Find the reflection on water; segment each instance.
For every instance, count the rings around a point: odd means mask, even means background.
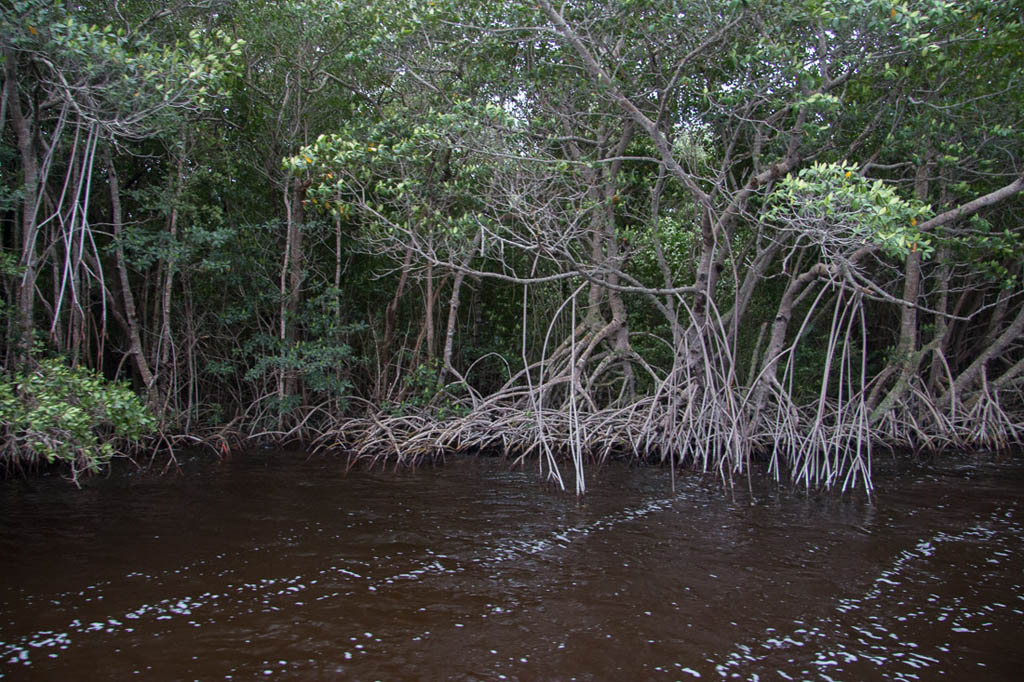
[[[344,462],[294,453],[259,453],[220,463],[190,462],[175,478],[125,470],[75,491],[59,480],[8,481],[0,485],[0,677],[7,679],[290,679],[403,680],[822,679],[1015,679],[1024,660],[1018,645],[1024,632],[1024,522],[1018,497],[1024,478],[1022,463],[945,459],[879,475],[874,499],[777,489],[765,483],[752,494],[687,477],[672,496],[665,471],[610,466],[593,473],[585,505],[543,485],[532,471],[511,471],[499,460],[455,458],[443,467],[412,472],[343,472]]]

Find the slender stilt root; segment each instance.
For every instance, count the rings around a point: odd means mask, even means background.
[[[378,413],[339,421],[312,442],[316,450],[346,453],[352,466],[414,466],[456,453],[497,451],[520,462],[535,459],[553,469],[579,455],[592,464],[615,458],[685,466],[727,480],[747,472],[752,460],[766,461],[769,474],[777,480],[786,477],[803,486],[871,490],[871,452],[873,444],[920,449],[999,447],[1024,443],[1024,428],[1003,411],[993,396],[985,396],[952,417],[938,419],[939,411],[925,411],[922,418],[903,408],[890,411],[875,425],[869,426],[866,406],[860,401],[795,406],[775,395],[757,423],[746,421],[743,412],[727,410],[721,393],[706,392],[679,412],[656,398],[646,398],[628,406],[587,412],[550,409],[537,412],[491,403],[461,416],[440,420],[428,412],[398,416]],[[548,473],[561,482],[558,471]]]

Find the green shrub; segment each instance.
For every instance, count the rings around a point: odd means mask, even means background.
[[[156,428],[156,420],[138,397],[127,386],[108,381],[96,372],[80,367],[71,369],[59,358],[39,359],[35,367],[16,373],[7,380],[0,381],[0,457],[8,462],[23,461],[68,462],[75,480],[82,471],[97,471],[115,454],[117,441],[135,440]]]

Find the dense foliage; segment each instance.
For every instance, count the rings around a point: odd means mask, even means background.
[[[998,447],[1024,438],[1024,249],[1024,12],[1010,0],[778,0],[535,2],[337,2],[333,0],[60,3],[20,0],[2,9],[3,106],[0,115],[0,288],[6,458],[109,456],[95,440],[100,404],[125,405],[122,394],[96,383],[92,415],[73,428],[24,426],[38,399],[25,377],[59,377],[58,366],[29,352],[40,343],[61,354],[74,382],[128,380],[158,423],[162,439],[301,438],[369,457],[419,458],[453,448],[494,447],[536,456],[559,482],[559,462],[625,454],[734,475],[758,457],[806,484],[869,484],[871,445]],[[113,424],[135,424],[117,435],[138,437],[147,420],[135,412]],[[45,400],[79,405],[60,389]]]
[[[33,460],[40,457],[50,463],[59,460],[69,463],[73,477],[86,470],[96,472],[113,457],[116,442],[137,439],[155,428],[155,420],[136,395],[126,386],[113,384],[85,367],[70,368],[62,358],[46,358],[36,361],[32,369],[17,373],[10,380],[0,383],[0,408],[4,415],[0,440],[3,446],[3,456],[9,460]]]

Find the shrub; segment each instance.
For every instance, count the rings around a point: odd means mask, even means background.
[[[138,397],[127,386],[111,382],[95,372],[81,367],[71,368],[58,358],[42,358],[34,367],[17,372],[8,380],[0,380],[0,458],[8,464],[23,461],[67,462],[75,480],[82,471],[96,472],[116,454],[119,443],[137,439],[155,429],[156,421]]]

